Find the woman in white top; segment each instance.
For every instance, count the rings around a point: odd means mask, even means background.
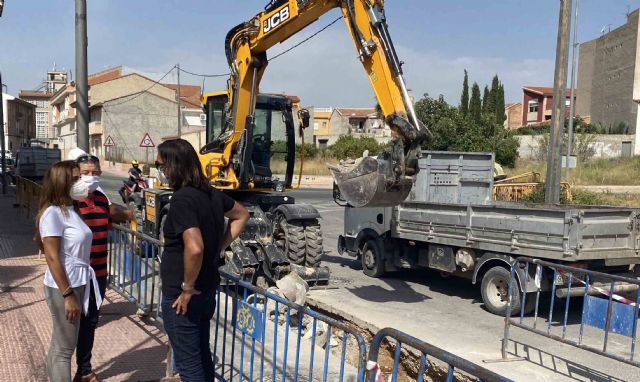
[[[48,267],[44,279],[46,299],[52,315],[53,327],[51,343],[47,359],[47,368],[49,377],[52,382],[71,382],[71,358],[76,346],[79,324],[79,318],[83,305],[89,305],[85,295],[85,288],[92,279],[91,269],[88,265],[92,240],[92,232],[75,210],[74,201],[88,196],[88,185],[81,180],[78,165],[73,161],[63,161],[55,164],[49,168],[45,176],[41,193],[40,210],[37,219],[38,239],[44,251]]]

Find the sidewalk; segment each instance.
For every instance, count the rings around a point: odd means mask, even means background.
[[[42,280],[46,267],[45,259],[38,259],[36,248],[32,240],[33,232],[33,217],[27,219],[23,211],[13,207],[14,197],[0,195],[0,334],[0,382],[27,381],[39,382],[47,380],[45,362],[51,336],[51,323],[50,314],[44,295]],[[101,319],[96,334],[92,363],[94,370],[103,381],[156,381],[164,376],[166,366],[167,338],[162,332],[146,320],[137,316],[135,306],[113,291],[108,290],[101,314]],[[72,363],[72,373],[75,373],[75,356]]]

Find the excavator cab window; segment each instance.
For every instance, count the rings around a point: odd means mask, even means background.
[[[270,182],[272,174],[271,167],[272,124],[274,120],[281,119],[281,113],[273,110],[257,108],[255,112],[255,126],[253,132],[253,143],[252,160],[255,171],[256,180],[266,180]]]
[[[225,105],[227,97],[226,95],[223,96],[209,97],[206,107],[207,123],[206,140],[207,144],[212,143],[215,139],[220,137],[223,129],[225,114]]]

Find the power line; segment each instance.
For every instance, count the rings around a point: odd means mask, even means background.
[[[333,25],[337,22],[343,18],[343,16],[340,16],[310,36],[282,52],[269,59],[271,61],[276,59],[289,52],[310,40]],[[230,73],[218,74],[201,74],[189,71],[184,69],[180,66],[179,71],[195,76],[203,77],[204,78],[208,78],[225,77],[230,75]]]
[[[276,59],[296,48],[305,43],[319,34],[324,31],[337,22],[344,17],[340,16],[327,25],[310,36],[301,41],[290,48],[280,53],[269,59],[269,61],[275,60]]]
[[[189,74],[195,76],[207,78],[224,77],[231,75],[229,74],[231,73],[217,74],[200,74],[196,73],[186,70],[181,67],[179,69],[181,72]]]
[[[170,70],[163,75],[159,80],[152,82],[154,83],[147,88],[141,91],[134,96],[118,103],[110,104],[109,107],[118,106],[132,101],[139,97],[143,94],[147,92],[151,89],[157,85],[161,84],[161,80],[162,82],[175,68],[176,70],[176,66],[173,66]]]

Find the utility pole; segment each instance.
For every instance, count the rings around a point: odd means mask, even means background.
[[[177,95],[178,115],[178,119],[177,134],[178,138],[181,138],[182,121],[181,106],[181,96],[180,75],[180,66],[179,62],[176,66],[177,70]]]
[[[89,117],[88,92],[87,46],[87,25],[86,0],[76,0],[75,3],[75,41],[76,39],[75,50],[76,82],[76,101],[77,105],[76,109],[77,145],[78,147],[88,153],[89,151],[89,131],[88,127]]]
[[[555,68],[552,116],[546,178],[545,203],[550,204],[557,204],[560,200],[561,151],[563,136],[565,111],[566,107],[566,84],[568,61],[568,51],[572,0],[560,0],[560,9]]]
[[[575,90],[576,68],[576,62],[579,44],[577,39],[578,27],[578,22],[579,0],[576,0],[575,11],[574,15],[573,28],[572,62],[571,88],[570,95],[570,119],[568,123],[568,132],[567,155],[567,177],[570,177],[569,159],[572,155],[573,137],[575,110]]]
[[[2,182],[2,194],[7,194],[7,189],[6,185],[7,181],[6,161],[5,142],[4,110],[4,103],[2,85],[2,75],[0,71],[0,167],[2,170],[3,179]],[[4,0],[0,0],[0,16],[1,18],[4,6]]]
[[[8,177],[6,166],[5,136],[4,113],[4,104],[2,76],[0,71],[0,145],[1,159],[0,157],[3,180],[2,178],[2,194],[7,194],[7,185],[6,185]],[[0,4],[0,13],[1,15],[2,9]]]

